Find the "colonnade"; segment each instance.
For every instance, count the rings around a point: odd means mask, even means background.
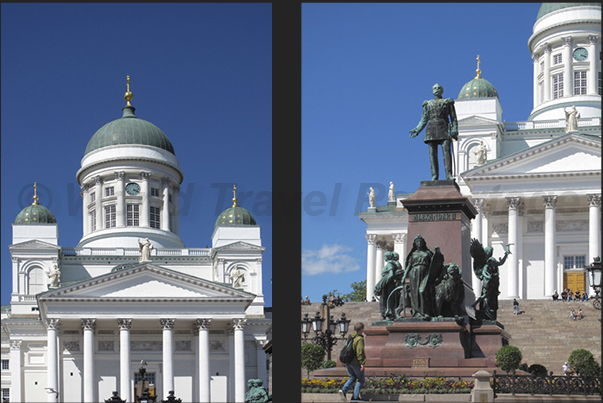
[[[95,379],[95,353],[94,342],[97,319],[93,318],[82,318],[81,323],[83,331],[83,364],[82,385],[84,402],[97,402]],[[210,350],[209,331],[212,319],[202,318],[194,320],[194,326],[198,333],[198,347],[197,351],[198,367],[198,389],[199,401],[206,402],[211,401]],[[119,354],[119,394],[121,398],[130,400],[132,393],[131,384],[132,378],[130,346],[130,330],[133,322],[133,318],[118,318],[117,323],[119,330],[120,349]],[[48,350],[47,371],[47,378],[48,402],[58,402],[58,395],[59,385],[58,381],[59,355],[58,341],[59,319],[54,318],[46,320]],[[245,370],[244,333],[245,319],[233,319],[232,324],[232,330],[234,334],[234,402],[244,402],[246,389],[245,378]],[[176,319],[170,318],[163,318],[158,321],[162,327],[163,391],[164,396],[157,397],[164,398],[170,390],[174,390],[174,364],[173,331]],[[258,371],[265,367],[265,358],[258,353]],[[13,356],[18,353],[20,359],[19,344],[10,349]],[[19,393],[15,395],[11,391],[11,399],[15,397],[20,398]]]
[[[509,197],[505,199],[507,206],[507,244],[512,244],[511,248],[512,254],[508,256],[505,264],[507,287],[505,298],[520,298],[519,287],[521,253],[517,252],[522,241],[522,218],[520,212],[520,207],[523,202],[522,197]],[[395,232],[390,235],[380,234],[366,234],[367,244],[367,300],[371,301],[374,296],[374,288],[380,277],[384,262],[383,255],[386,250],[392,250],[398,252],[403,266],[405,257],[406,245],[406,233],[399,233]],[[557,245],[556,220],[557,196],[548,196],[542,196],[544,219],[544,295],[548,297],[553,294],[554,290],[562,288],[562,284],[558,284],[559,274],[557,268]],[[589,210],[588,250],[587,263],[592,262],[595,257],[600,256],[600,218],[601,194],[586,194]],[[483,246],[489,246],[488,219],[483,210],[484,206],[484,199],[472,197],[471,201],[477,211],[477,215],[472,221],[472,232],[471,237],[480,240]],[[481,283],[472,271],[472,288],[478,292],[481,288]]]

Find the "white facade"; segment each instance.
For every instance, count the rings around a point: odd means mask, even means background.
[[[460,173],[455,177],[462,194],[470,198],[479,213],[472,223],[472,237],[494,248],[494,257],[502,257],[506,244],[512,243],[511,254],[500,270],[500,299],[545,299],[567,287],[591,293],[590,280],[583,267],[600,255],[601,227],[601,63],[600,58],[601,6],[595,3],[591,6],[562,8],[549,13],[538,19],[528,43],[534,59],[534,108],[527,121],[505,122],[502,118],[502,107],[497,97],[455,100],[459,132],[458,142],[454,142],[454,159]],[[383,206],[358,214],[367,225],[367,300],[373,299],[373,287],[381,276],[384,250],[398,251],[402,264],[406,253],[408,216],[400,201],[411,195],[397,195],[395,205]],[[567,132],[565,110],[574,106],[580,114],[577,131]],[[477,148],[483,141],[487,150],[487,162],[478,165]],[[471,286],[476,294],[482,289],[479,280],[473,275]],[[566,84],[564,92],[559,93],[558,74],[562,74]],[[576,85],[574,95],[574,75],[577,71],[586,81]]]
[[[15,402],[97,402],[109,399],[114,391],[129,402],[135,401],[138,370],[144,361],[151,388],[160,402],[172,389],[183,402],[243,402],[249,378],[260,378],[268,388],[267,356],[263,349],[271,323],[271,315],[265,315],[262,288],[262,246],[259,225],[216,225],[210,248],[188,248],[179,236],[178,191],[183,177],[174,154],[154,146],[137,144],[106,146],[86,154],[77,173],[83,196],[83,235],[77,247],[63,247],[58,243],[58,224],[13,224],[13,243],[10,247],[12,259],[13,289],[10,306],[2,306],[2,392]],[[150,261],[141,261],[139,245],[147,237],[152,245]],[[60,272],[60,281],[53,286],[48,276],[56,267]],[[235,286],[231,274],[236,270],[243,276]],[[128,184],[139,185],[138,192],[126,192]]]

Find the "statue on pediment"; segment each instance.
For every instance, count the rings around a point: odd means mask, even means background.
[[[61,274],[59,268],[58,270],[58,265],[55,264],[48,274],[49,280],[49,285],[48,283],[49,288],[58,288],[60,284],[60,276]]]
[[[143,244],[138,239],[139,249],[141,253],[139,260],[140,263],[147,262],[151,262],[151,252],[153,248],[153,246],[149,240],[148,236]]]

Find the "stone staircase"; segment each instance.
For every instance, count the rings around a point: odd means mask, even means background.
[[[590,351],[598,362],[601,363],[601,311],[594,308],[591,300],[582,302],[569,302],[546,300],[519,300],[520,315],[513,315],[512,301],[506,300],[499,300],[498,321],[504,325],[506,331],[511,335],[510,344],[519,348],[523,355],[523,362],[529,365],[536,364],[544,365],[549,372],[553,371],[556,376],[562,374],[562,366],[573,350],[580,348]],[[348,303],[341,307],[332,308],[330,313],[337,320],[343,311],[350,320],[350,333],[354,324],[359,321],[364,323],[367,328],[372,322],[380,319],[378,302]],[[302,305],[302,317],[307,312],[309,318],[314,317],[315,313],[320,310],[320,303],[313,303],[309,305]],[[577,312],[581,307],[585,319],[573,321],[568,314],[572,308]],[[333,349],[332,358],[336,362],[343,344],[341,340]]]

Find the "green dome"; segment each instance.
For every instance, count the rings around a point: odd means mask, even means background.
[[[17,224],[51,224],[56,223],[56,219],[54,215],[45,207],[41,205],[34,201],[34,204],[28,206],[23,209],[17,216],[14,223]]]
[[[480,78],[475,78],[464,85],[458,95],[458,99],[472,99],[479,98],[498,97],[498,93],[492,84],[483,78],[479,77]]]
[[[175,154],[173,146],[168,138],[158,127],[147,121],[137,118],[134,114],[135,108],[131,106],[127,106],[123,108],[123,114],[122,118],[115,120],[104,125],[93,135],[88,144],[85,151],[85,155],[95,150],[114,145],[144,145],[157,147]]]
[[[249,211],[235,204],[220,214],[216,220],[215,227],[222,226],[252,225],[257,225],[255,220]]]
[[[537,16],[537,20],[543,17],[548,14],[561,9],[573,7],[584,6],[599,6],[599,3],[543,3],[540,8]]]

